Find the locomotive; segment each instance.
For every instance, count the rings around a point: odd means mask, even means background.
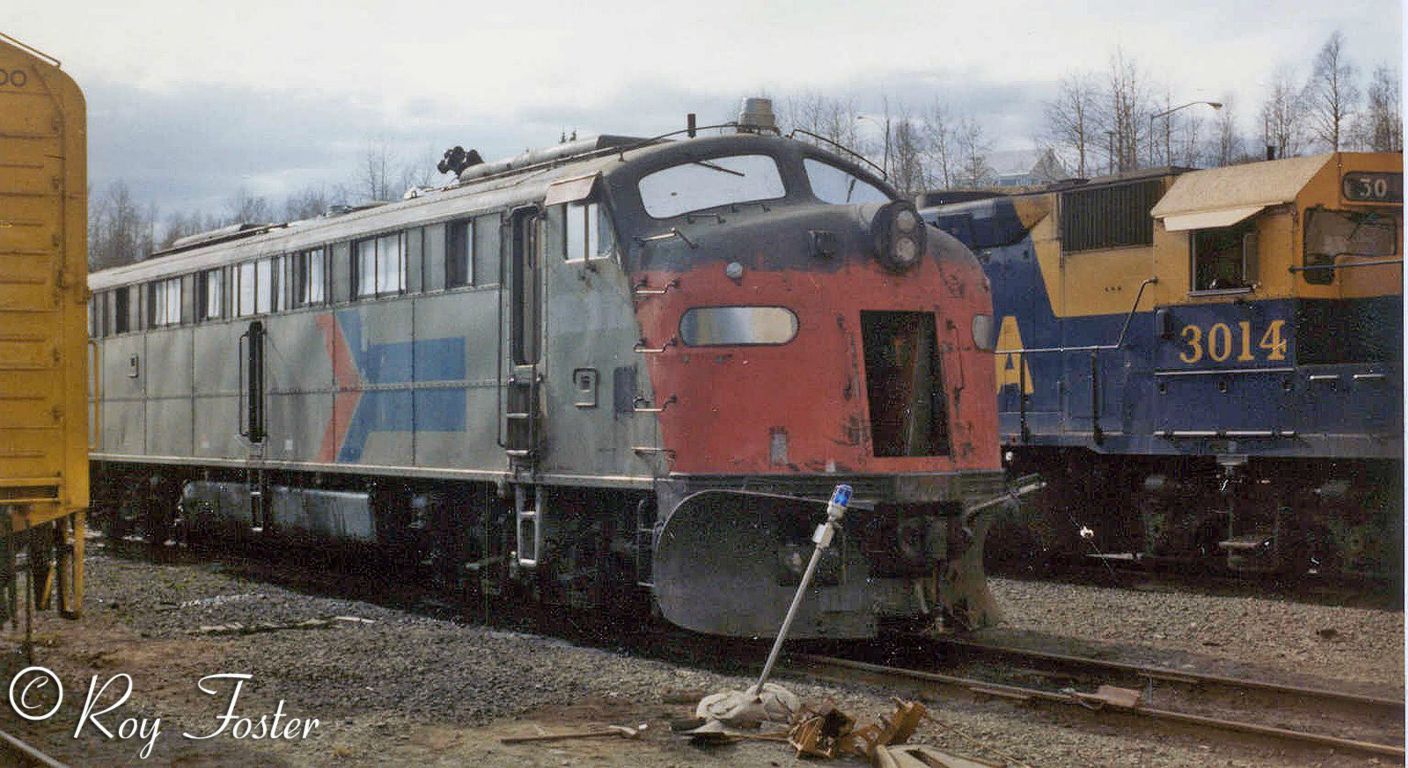
[[[941,612],[973,626],[995,617],[981,572],[982,525],[975,511],[1003,488],[994,409],[991,300],[980,265],[958,240],[924,224],[914,205],[856,162],[776,131],[767,101],[750,101],[738,122],[648,139],[603,135],[484,164],[475,152],[446,153],[455,182],[392,202],[284,224],[241,225],[186,239],[140,263],[95,273],[90,279],[102,376],[100,445],[92,457],[103,509],[116,526],[134,522],[155,539],[216,529],[244,539],[290,538],[376,547],[404,563],[403,578],[430,578],[473,594],[522,596],[552,607],[650,606],[684,629],[726,636],[770,635],[780,622],[812,549],[809,537],[835,484],[854,486],[853,511],[820,567],[793,629],[797,637],[865,638],[892,622],[924,621]]]
[[[922,215],[973,248],[991,282],[999,328],[995,390],[1005,454],[1013,470],[1040,472],[1048,486],[1018,524],[1000,528],[1030,562],[1079,556],[1119,556],[1281,576],[1315,573],[1396,578],[1402,573],[1402,154],[1342,152],[1205,170],[1157,169],[1003,195],[929,196]]]

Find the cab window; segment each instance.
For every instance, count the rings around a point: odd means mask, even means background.
[[[1304,242],[1305,246],[1305,265],[1308,269],[1303,273],[1307,282],[1317,284],[1333,283],[1336,263],[1352,264],[1355,259],[1393,256],[1398,253],[1399,216],[1379,211],[1357,212],[1322,209],[1314,209],[1308,212]],[[1339,257],[1350,257],[1341,262]]]
[[[1233,226],[1196,230],[1191,238],[1192,258],[1192,288],[1193,292],[1206,291],[1249,290],[1256,279],[1257,234],[1254,221],[1248,220]]]
[[[889,202],[890,197],[878,188],[851,173],[831,164],[810,158],[805,158],[804,166],[813,194],[823,202],[831,204],[882,203]]]
[[[638,187],[645,210],[652,218],[663,219],[690,212],[731,204],[778,199],[786,194],[777,162],[771,156],[754,154],[717,157],[683,163],[648,174],[640,179]]]

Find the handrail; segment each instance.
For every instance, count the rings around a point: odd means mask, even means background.
[[[1065,347],[1031,348],[1003,349],[994,350],[994,354],[1031,354],[1061,352],[1090,352],[1117,349],[1123,347],[1127,331],[1147,286],[1158,282],[1158,277],[1149,277],[1142,282],[1134,303],[1126,317],[1119,336],[1115,344]]]
[[[1386,265],[1403,265],[1403,259],[1389,259],[1360,262],[1340,263],[1336,262],[1330,264],[1303,266],[1292,266],[1288,268],[1291,273],[1313,271],[1320,271]]]

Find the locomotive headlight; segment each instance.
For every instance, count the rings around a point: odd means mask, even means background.
[[[910,267],[917,261],[919,253],[919,248],[917,243],[910,237],[900,237],[895,240],[893,251],[895,262],[906,267]]]
[[[877,211],[871,223],[877,257],[886,268],[894,272],[905,272],[915,267],[921,260],[926,248],[927,235],[925,228],[912,203],[901,200],[889,202]]]

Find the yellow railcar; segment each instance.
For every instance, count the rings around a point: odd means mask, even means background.
[[[19,603],[14,572],[21,553],[27,554],[35,604],[42,609],[55,602],[63,615],[77,617],[82,605],[84,520],[89,501],[86,296],[86,117],[84,97],[76,83],[60,69],[58,61],[0,33],[0,555],[6,601],[0,608],[15,616]]]

